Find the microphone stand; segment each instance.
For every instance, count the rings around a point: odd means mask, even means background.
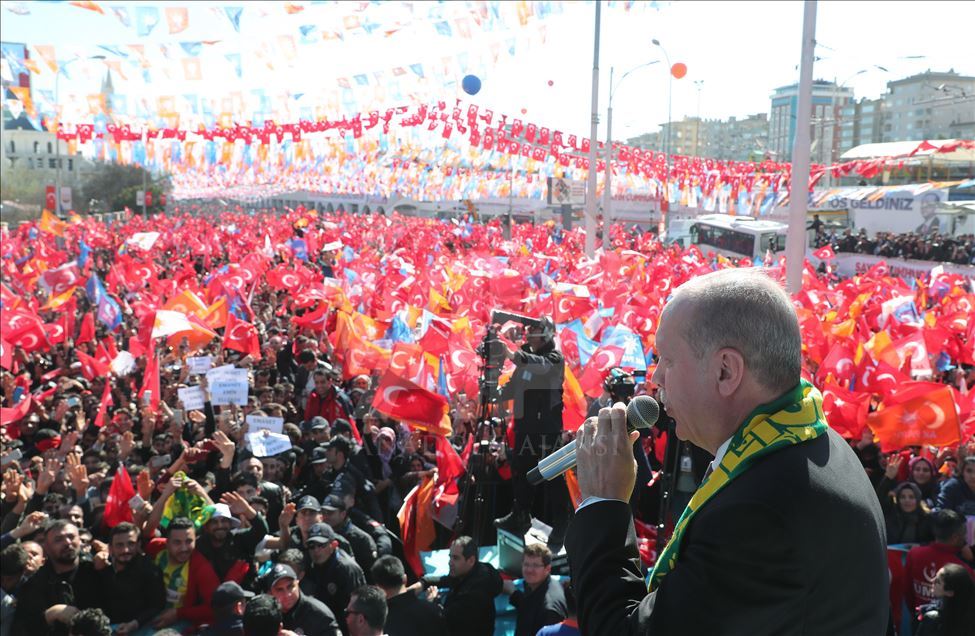
[[[667,433],[667,438],[664,456],[664,474],[661,480],[661,499],[659,509],[656,542],[656,552],[659,557],[670,537],[667,533],[667,524],[676,477],[676,470],[679,459],[680,444],[676,437],[674,421],[664,411],[660,419],[661,429]]]

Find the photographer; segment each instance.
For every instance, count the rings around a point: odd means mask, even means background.
[[[527,474],[544,457],[554,450],[562,431],[562,387],[564,376],[564,358],[554,343],[555,329],[552,320],[544,316],[541,320],[529,324],[524,345],[517,352],[504,345],[504,355],[516,365],[510,381],[501,390],[501,401],[513,400],[514,435],[515,443],[512,454],[514,501],[511,513],[495,521],[496,527],[523,535],[531,525],[531,512],[535,491],[527,480]],[[548,483],[553,484],[552,496],[556,487],[565,491],[560,479]],[[555,510],[553,516],[561,519],[559,511]]]

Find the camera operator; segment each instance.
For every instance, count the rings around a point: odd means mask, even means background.
[[[555,329],[552,320],[544,316],[538,322],[532,321],[528,326],[525,344],[517,352],[504,345],[504,356],[515,363],[515,369],[510,380],[501,391],[501,402],[513,400],[514,433],[515,443],[512,453],[514,504],[510,514],[495,521],[495,526],[523,536],[531,524],[531,512],[535,491],[527,480],[527,474],[544,457],[554,450],[562,431],[562,387],[564,375],[564,358],[554,343]],[[552,494],[559,487],[564,491],[560,480],[552,480]],[[558,510],[553,510],[555,518],[562,516]]]

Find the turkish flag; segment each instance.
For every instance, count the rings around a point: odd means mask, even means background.
[[[138,393],[138,398],[143,401],[145,396],[148,392],[149,396],[149,404],[152,412],[158,412],[160,399],[159,359],[154,347],[149,353],[149,359],[146,367],[142,385]]]
[[[10,344],[18,346],[28,353],[48,348],[47,334],[42,323],[35,313],[19,310],[4,312],[2,322],[2,329],[4,336]]]
[[[398,375],[392,370],[387,370],[377,387],[372,405],[375,410],[391,418],[404,421],[415,429],[441,434],[448,434],[452,433],[449,420],[445,421],[448,410],[447,400],[442,396],[426,389]]]
[[[27,416],[30,411],[32,400],[31,395],[27,394],[23,399],[14,406],[9,408],[5,407],[0,407],[0,425],[4,425],[17,422]]]
[[[83,344],[94,340],[95,336],[94,314],[87,312],[83,317],[77,340],[75,341],[75,345]]]
[[[232,313],[229,313],[223,337],[223,347],[229,349],[239,351],[247,354],[256,360],[260,360],[261,356],[260,343],[256,327],[250,323],[240,320]]]
[[[602,393],[602,384],[612,368],[619,367],[622,362],[625,352],[623,348],[610,345],[605,345],[599,347],[593,354],[584,368],[579,379],[579,386],[588,397],[598,398]]]
[[[823,399],[823,410],[829,425],[847,439],[859,439],[866,422],[871,397],[870,393],[861,393],[849,391],[835,384],[827,383],[822,387]]]
[[[954,399],[950,387],[941,385],[942,387],[916,395],[921,390],[911,387],[910,394],[915,396],[902,402],[891,404],[886,400],[882,409],[867,416],[867,423],[874,433],[879,438],[883,452],[896,451],[908,446],[948,446],[958,443],[960,439],[959,423]]]
[[[832,374],[835,380],[839,382],[848,383],[853,376],[855,368],[854,365],[854,352],[845,345],[839,343],[834,345],[826,356],[816,373],[816,384],[822,386],[825,382],[827,375]]]
[[[579,318],[583,319],[587,317],[595,310],[592,301],[588,298],[583,298],[572,295],[564,295],[556,293],[552,296],[553,310],[553,318],[556,323],[566,323]]]
[[[587,402],[578,381],[570,367],[566,365],[563,383],[563,430],[576,431],[585,420],[588,408]]]
[[[107,495],[103,518],[105,525],[111,528],[123,522],[133,522],[133,512],[128,503],[136,493],[126,468],[120,464]]]
[[[397,515],[400,526],[406,563],[410,566],[416,576],[421,576],[424,572],[420,551],[429,549],[432,545],[436,538],[436,530],[431,513],[434,493],[434,481],[432,477],[425,477],[405,498],[402,506]]]
[[[40,277],[39,282],[43,288],[47,291],[50,296],[59,296],[82,282],[82,275],[75,261],[72,261],[55,269],[51,269],[44,272]]]
[[[457,481],[466,471],[465,463],[444,435],[436,436],[437,486],[435,501],[436,506],[456,503],[458,492]]]
[[[108,365],[96,358],[89,356],[79,349],[76,349],[75,352],[81,365],[82,374],[86,380],[91,381],[100,376],[107,376],[110,370]]]
[[[11,344],[4,339],[0,338],[0,367],[12,372],[13,368],[13,359],[12,352],[13,348]]]
[[[97,427],[102,427],[106,420],[108,407],[114,405],[111,392],[111,379],[106,376],[103,393],[98,411],[94,420],[94,425]]]
[[[832,249],[830,245],[826,245],[814,251],[813,254],[817,259],[826,261],[830,261],[836,258],[836,254]]]

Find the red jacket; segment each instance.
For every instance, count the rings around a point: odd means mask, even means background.
[[[911,548],[906,557],[905,572],[905,601],[912,612],[920,605],[933,602],[933,584],[936,574],[944,565],[953,563],[964,566],[972,575],[972,569],[959,558],[959,548],[941,543],[933,542],[926,545],[922,545]]]
[[[192,622],[196,626],[213,622],[213,612],[211,606],[211,599],[214,592],[220,583],[216,573],[209,561],[195,549],[190,558],[186,591],[181,606],[177,611],[178,617]],[[146,547],[146,554],[154,559],[161,551],[166,549],[166,538],[155,538],[150,540]]]
[[[303,419],[307,421],[316,416],[320,416],[326,419],[330,425],[337,419],[345,419],[351,422],[352,408],[348,398],[333,386],[327,395],[321,397],[315,390],[309,394]]]

